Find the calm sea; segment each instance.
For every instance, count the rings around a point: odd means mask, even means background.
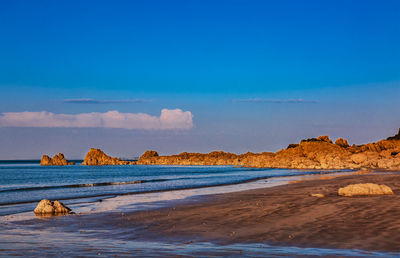
[[[86,166],[78,165],[58,167],[54,166],[41,167],[38,161],[1,161],[0,166],[0,215],[9,215],[33,210],[36,204],[42,199],[60,200],[67,204],[73,204],[85,202],[93,202],[121,195],[168,191],[182,189],[204,188],[214,186],[238,184],[265,178],[324,173],[329,173],[325,171],[288,170],[280,169],[236,168],[232,166],[143,166],[139,165],[131,166]]]

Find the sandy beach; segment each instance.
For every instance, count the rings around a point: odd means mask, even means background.
[[[122,236],[128,238],[161,239],[172,241],[176,239],[185,239],[189,241],[214,241],[220,243],[267,243],[275,245],[314,247],[360,249],[376,251],[400,251],[400,222],[398,218],[400,214],[400,173],[386,174],[379,172],[375,174],[346,176],[334,178],[301,182],[270,188],[253,190],[213,196],[203,201],[192,204],[179,205],[169,208],[151,211],[138,212],[117,217],[107,217],[107,224],[121,228],[125,228],[125,232],[133,232]],[[352,183],[370,182],[389,185],[396,194],[383,196],[343,197],[337,195],[338,188]],[[309,196],[313,193],[322,193],[326,197],[320,198]]]
[[[101,212],[52,217],[37,217],[32,219],[7,222],[4,229],[15,229],[26,237],[21,239],[23,246],[39,246],[46,249],[46,253],[51,253],[49,248],[57,247],[54,252],[59,249],[69,255],[117,254],[130,253],[138,256],[147,252],[149,256],[180,255],[186,252],[191,257],[199,251],[204,255],[216,249],[222,250],[224,256],[240,255],[242,251],[248,253],[263,251],[258,255],[285,254],[311,254],[316,251],[320,254],[341,254],[345,256],[359,255],[366,251],[368,255],[385,255],[391,252],[387,257],[396,257],[400,249],[400,222],[398,218],[400,214],[400,172],[378,172],[362,171],[347,175],[316,175],[305,181],[293,181],[288,184],[278,186],[220,194],[197,196],[179,200],[170,201],[162,208],[150,207],[137,211],[123,209]],[[356,183],[371,183],[384,184],[392,188],[394,195],[348,197],[338,196],[338,188]],[[10,247],[4,246],[9,254],[17,253],[35,255],[43,251]],[[322,198],[314,197],[310,194],[324,194]],[[20,238],[19,233],[9,233],[14,237]],[[34,236],[40,237],[37,244]],[[292,249],[298,246],[302,249]]]

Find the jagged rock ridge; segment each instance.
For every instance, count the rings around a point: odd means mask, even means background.
[[[137,164],[150,165],[234,165],[257,167],[282,168],[305,169],[350,169],[367,168],[400,169],[400,134],[396,135],[385,140],[356,146],[357,145],[350,146],[346,140],[341,138],[337,139],[335,144],[327,135],[300,141],[300,144],[290,144],[287,149],[281,150],[275,153],[266,152],[262,153],[249,153],[239,155],[220,151],[216,151],[206,154],[185,152],[177,155],[165,156],[159,156],[157,152],[153,151],[153,153],[147,152],[139,158]]]
[[[42,166],[59,166],[70,165],[74,165],[74,163],[72,162],[68,162],[62,153],[58,153],[52,158],[46,155],[43,155],[40,164]]]

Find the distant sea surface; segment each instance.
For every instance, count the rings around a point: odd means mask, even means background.
[[[236,168],[232,166],[144,166],[140,165],[128,166],[82,166],[78,160],[78,165],[66,166],[40,166],[37,160],[29,161],[0,161],[0,216],[32,211],[41,199],[61,200],[66,204],[75,204],[85,202],[94,202],[121,195],[168,191],[175,190],[201,188],[224,185],[238,184],[265,178],[298,175],[329,173],[325,171],[290,170],[282,169]]]

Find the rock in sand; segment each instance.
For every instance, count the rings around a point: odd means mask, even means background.
[[[367,183],[363,184],[352,184],[345,187],[341,188],[337,191],[340,196],[352,197],[350,196],[372,195],[392,195],[394,194],[391,188],[385,185],[381,185],[370,183]]]
[[[34,208],[34,213],[40,215],[57,215],[72,214],[71,209],[67,207],[62,203],[58,201],[53,202],[47,199],[42,199],[39,203],[35,209]]]

